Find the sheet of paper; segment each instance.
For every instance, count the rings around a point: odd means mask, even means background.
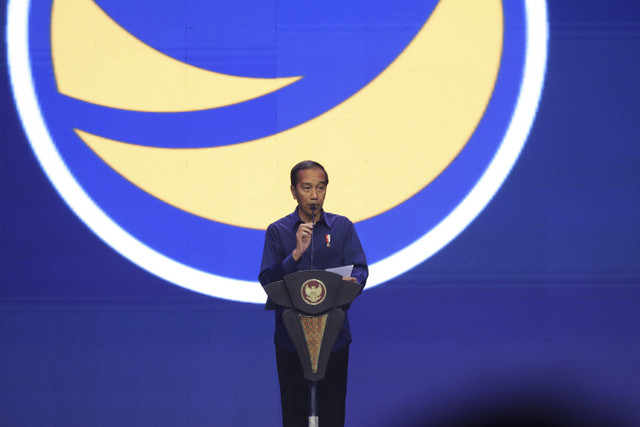
[[[326,269],[326,271],[335,273],[340,275],[344,277],[350,277],[353,269],[353,265],[346,265],[348,266],[344,266],[331,268]]]

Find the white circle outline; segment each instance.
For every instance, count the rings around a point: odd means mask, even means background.
[[[266,297],[258,281],[238,280],[201,271],[178,262],[159,253],[136,239],[116,223],[98,207],[75,179],[60,155],[46,126],[35,92],[29,58],[28,21],[30,0],[10,0],[7,7],[7,22],[6,33],[8,68],[16,106],[33,152],[52,184],[66,203],[76,214],[101,240],[138,266],[163,279],[190,290],[211,296],[239,302],[265,303]],[[508,128],[497,152],[482,176],[463,200],[437,225],[409,246],[371,265],[367,289],[380,285],[402,274],[426,260],[445,246],[465,229],[491,200],[506,178],[517,160],[525,144],[536,114],[544,82],[547,55],[548,29],[546,1],[526,0],[526,48],[524,72],[519,96]]]

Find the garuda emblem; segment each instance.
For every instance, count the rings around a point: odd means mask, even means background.
[[[326,289],[324,284],[320,281],[316,279],[310,279],[303,284],[301,288],[301,295],[303,300],[308,304],[313,305],[317,305],[321,303],[325,299],[326,295]]]

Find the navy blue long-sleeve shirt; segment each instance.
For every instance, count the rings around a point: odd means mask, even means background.
[[[323,212],[320,220],[316,222],[313,232],[313,267],[311,263],[311,247],[308,248],[297,262],[293,258],[292,253],[296,246],[296,231],[302,222],[296,209],[293,213],[271,224],[266,230],[265,241],[259,277],[260,283],[264,286],[272,282],[281,280],[287,275],[296,271],[312,269],[324,269],[349,265],[354,265],[351,276],[355,278],[359,284],[365,285],[368,275],[368,270],[366,258],[353,224],[348,218],[339,215]],[[276,310],[275,344],[291,351],[296,350],[288,335],[281,318],[282,310]],[[347,316],[333,350],[338,350],[351,342],[349,323]]]

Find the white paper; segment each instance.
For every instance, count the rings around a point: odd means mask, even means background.
[[[351,277],[351,275],[353,268],[353,263],[352,265],[330,268],[326,269],[326,271],[335,273],[340,275],[344,277]]]

